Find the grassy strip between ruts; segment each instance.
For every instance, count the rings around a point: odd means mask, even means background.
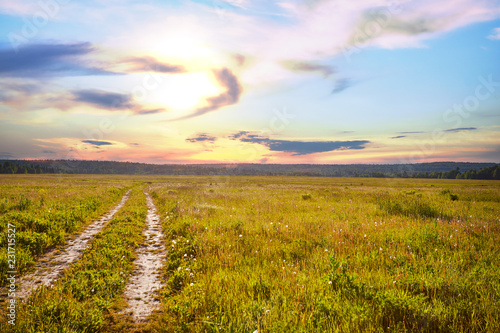
[[[116,303],[118,295],[122,294],[133,268],[134,250],[145,240],[142,231],[145,225],[147,210],[144,194],[140,188],[134,188],[131,193],[129,200],[115,216],[104,230],[97,234],[91,246],[84,253],[81,259],[71,265],[62,278],[57,281],[49,288],[41,288],[18,308],[16,323],[14,327],[10,326],[4,321],[6,316],[2,315],[1,331],[8,329],[13,332],[95,332],[101,330],[105,322],[105,317]]]
[[[41,186],[37,189],[27,186],[18,186],[14,190],[21,193],[18,200],[18,204],[9,208],[5,213],[0,215],[0,240],[1,244],[7,244],[9,225],[15,227],[16,271],[21,274],[27,271],[34,263],[37,256],[43,254],[48,248],[64,244],[69,235],[79,231],[108,211],[119,202],[126,190],[125,186],[115,187],[97,186],[75,186],[64,184],[60,186]],[[6,273],[9,269],[7,247],[5,246],[0,249],[0,284],[4,285],[6,281]],[[3,194],[4,197],[14,197],[14,193]],[[9,188],[4,186],[5,192],[9,192]]]

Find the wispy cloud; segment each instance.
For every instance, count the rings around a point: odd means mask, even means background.
[[[407,136],[401,135],[400,136],[396,136],[390,138],[392,139],[395,139],[404,138]]]
[[[487,38],[493,40],[500,40],[500,26],[499,28],[495,28],[493,31]]]
[[[134,72],[148,72],[171,73],[181,73],[186,72],[182,66],[174,65],[163,63],[159,61],[153,57],[149,57],[145,56],[146,57],[135,57],[129,58],[124,62],[131,64],[132,66],[129,71]]]
[[[137,115],[146,115],[157,114],[165,111],[165,109],[161,108],[158,108],[154,109],[138,109],[134,110],[134,113]]]
[[[236,104],[238,101],[242,92],[242,88],[238,81],[237,77],[227,68],[222,68],[224,69],[214,71],[214,74],[219,83],[225,88],[224,92],[217,96],[207,98],[206,101],[208,105],[197,109],[192,113],[188,115],[178,118],[173,120],[181,120],[196,117],[204,114],[208,112],[216,110],[225,106]]]
[[[456,128],[444,130],[444,132],[457,132],[470,131],[477,130],[477,128],[473,127],[468,127],[466,128]]]
[[[500,11],[495,1],[486,0],[482,1],[466,0],[457,1],[451,0],[445,0],[438,3],[431,1],[425,0],[421,1],[409,1],[389,3],[385,1],[361,1],[354,6],[361,15],[354,28],[350,41],[351,45],[359,46],[368,45],[386,48],[410,47],[421,46],[422,41],[440,34],[474,23],[488,21],[499,17]]]
[[[337,80],[334,88],[331,93],[332,94],[336,94],[341,92],[345,90],[351,86],[351,82],[350,80],[346,78],[342,78],[342,79]]]
[[[15,159],[16,157],[10,153],[6,152],[0,152],[0,159]]]
[[[326,152],[339,150],[364,149],[366,144],[371,142],[367,140],[345,141],[311,141],[289,140],[278,140],[260,136],[246,131],[241,131],[229,137],[230,139],[244,142],[260,144],[267,147],[272,151],[277,151],[281,152],[294,153],[291,155],[306,155],[316,153]]]
[[[316,62],[308,61],[303,61],[287,60],[282,62],[283,66],[288,69],[294,72],[306,72],[319,73],[325,77],[328,77],[337,71],[331,66],[321,64]]]
[[[0,82],[0,102],[5,103],[14,102],[18,99],[23,99],[25,100],[30,97],[41,92],[41,87],[33,83],[21,83],[13,82],[11,79],[6,82]]]
[[[404,131],[402,132],[397,132],[400,134],[422,134],[427,132],[421,131]]]
[[[75,44],[29,44],[22,46],[16,51],[10,48],[0,50],[0,74],[4,77],[27,77],[36,78],[40,77],[61,76],[103,75],[116,74],[97,67],[87,65],[83,57],[88,55],[96,50],[90,43],[77,43]]]

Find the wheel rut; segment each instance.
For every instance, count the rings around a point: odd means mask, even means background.
[[[148,228],[143,232],[146,237],[145,245],[140,247],[136,252],[137,256],[134,262],[135,267],[124,294],[129,306],[123,310],[122,313],[132,313],[133,319],[137,322],[144,322],[154,309],[158,307],[160,303],[157,292],[162,287],[162,283],[160,277],[160,272],[166,253],[164,243],[164,235],[161,226],[161,221],[151,197],[146,191],[145,193],[147,201],[148,210],[146,222]]]
[[[131,189],[125,193],[120,202],[109,212],[91,224],[76,238],[69,241],[67,246],[62,253],[56,255],[57,249],[48,252],[40,257],[35,265],[35,270],[23,276],[19,279],[19,287],[16,293],[18,297],[22,300],[26,299],[31,293],[35,289],[43,285],[48,287],[72,262],[79,258],[97,233],[101,231],[128,200]]]

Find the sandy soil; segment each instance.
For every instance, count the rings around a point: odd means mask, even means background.
[[[135,267],[125,292],[125,297],[128,303],[128,307],[121,312],[123,313],[131,313],[136,322],[144,322],[146,319],[160,303],[158,299],[157,290],[161,289],[162,283],[160,277],[160,272],[163,261],[166,255],[160,218],[156,211],[153,201],[148,193],[146,193],[148,211],[146,223],[148,228],[144,231],[146,238],[145,244],[137,250],[137,257],[134,263]]]

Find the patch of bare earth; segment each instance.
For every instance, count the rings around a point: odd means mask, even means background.
[[[137,257],[134,263],[135,267],[124,294],[129,306],[123,310],[122,313],[131,313],[135,322],[145,322],[147,317],[159,306],[160,302],[158,298],[157,291],[161,288],[162,284],[160,277],[160,273],[163,261],[166,255],[164,244],[164,237],[159,216],[149,193],[145,193],[147,201],[148,210],[146,223],[148,228],[143,232],[146,237],[145,244],[137,250]]]
[[[114,207],[111,211],[94,222],[90,225],[75,239],[68,241],[68,245],[62,253],[57,254],[57,248],[41,256],[37,262],[34,271],[20,278],[19,283],[19,288],[16,295],[21,299],[25,299],[30,295],[33,290],[42,285],[50,286],[55,279],[57,279],[61,272],[65,270],[72,262],[79,258],[90,243],[94,236],[104,228],[112,218],[126,202],[129,196],[130,189],[122,198],[119,204]]]

